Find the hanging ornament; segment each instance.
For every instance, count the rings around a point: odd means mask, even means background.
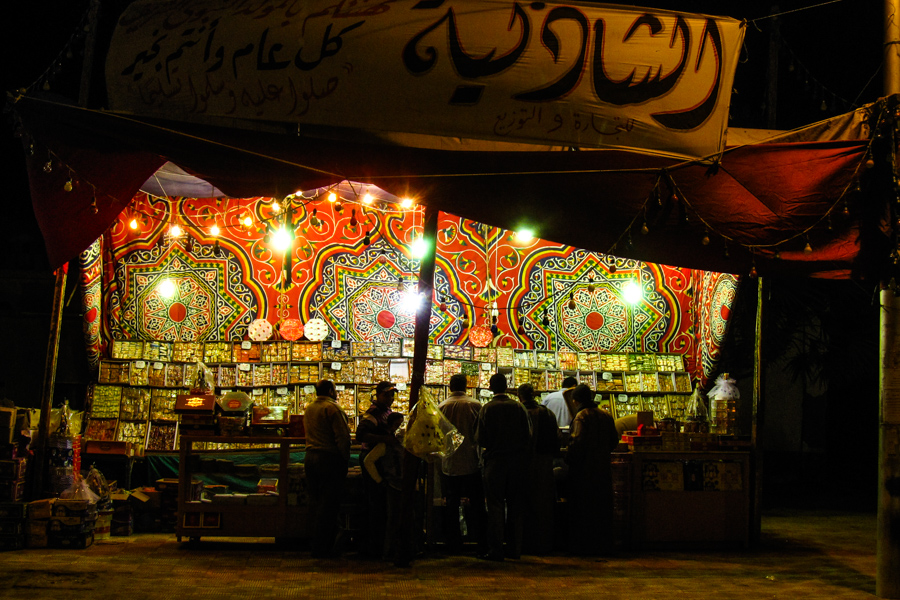
[[[612,262],[608,267],[608,271],[612,274],[616,273],[617,271],[617,266],[616,262]]]
[[[220,256],[221,252],[220,244],[218,239],[214,242],[214,246],[213,251],[215,256]]]
[[[470,324],[470,321],[467,315],[461,320],[461,325],[463,329],[468,329]]]
[[[351,213],[351,217],[349,223],[350,227],[355,229],[358,225],[358,221],[356,217],[356,210],[352,209]]]
[[[73,182],[70,178],[69,180],[67,180],[63,186],[63,190],[66,192],[70,192],[73,190],[74,186]]]
[[[254,341],[260,342],[268,340],[271,336],[273,332],[272,326],[266,319],[257,319],[252,321],[248,328],[248,334],[251,340]]]
[[[542,319],[542,326],[547,329],[550,325],[550,320],[546,309],[545,308],[544,313]]]
[[[809,241],[807,239],[804,249],[803,248],[804,253],[809,254],[813,252],[813,250],[811,246]]]
[[[396,290],[401,293],[404,289],[404,284],[403,280],[401,276],[398,276],[397,284],[396,285]]]
[[[489,329],[488,327],[479,325],[471,328],[468,333],[468,337],[471,344],[476,347],[487,347],[496,335],[493,331],[496,325]]]
[[[490,331],[492,335],[492,337],[496,337],[500,332],[499,328],[497,324],[493,324],[490,329]]]
[[[525,321],[524,317],[520,317],[518,320],[518,324],[517,331],[518,334],[523,336],[526,334],[525,325]]]
[[[708,236],[708,231],[706,231],[701,239],[701,243],[704,247],[705,246],[709,245],[710,241],[709,234]]]
[[[306,338],[311,341],[322,341],[328,336],[329,330],[328,326],[325,321],[319,318],[312,318],[304,326],[304,333]]]
[[[755,265],[753,265],[749,273],[749,277],[752,279],[757,279],[758,275]]]
[[[448,307],[446,302],[441,302],[439,306],[439,310],[442,312],[446,312]]]
[[[303,335],[304,329],[302,322],[296,318],[287,318],[281,324],[279,330],[282,337],[286,340],[292,341],[300,339]]]
[[[647,235],[649,233],[649,229],[647,224],[646,221],[642,224],[641,231],[642,236],[643,235]]]
[[[371,243],[371,234],[372,230],[370,228],[366,233],[363,239],[364,246],[365,245],[370,245]]]
[[[567,306],[569,310],[575,310],[577,307],[574,299],[574,295],[571,291],[568,298],[568,304]]]
[[[594,293],[595,289],[594,280],[592,274],[589,278],[589,280],[587,288],[588,293]]]

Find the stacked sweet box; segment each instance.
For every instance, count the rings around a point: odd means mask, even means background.
[[[27,548],[46,548],[49,544],[49,523],[52,516],[52,509],[56,499],[51,498],[49,499],[37,500],[27,504],[27,516],[25,530],[25,540]]]
[[[88,500],[56,499],[51,508],[51,516],[48,527],[48,546],[55,548],[83,549],[92,546],[94,526],[97,519],[97,504]]]
[[[13,550],[17,550],[25,547],[25,528],[26,504],[22,502],[4,502],[0,504],[0,551]]]
[[[0,460],[0,502],[19,502],[24,496],[27,459],[23,458],[15,458],[8,460]]]

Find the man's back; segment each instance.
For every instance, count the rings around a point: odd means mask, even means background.
[[[463,442],[455,452],[442,460],[442,470],[444,474],[453,476],[466,475],[476,472],[479,467],[479,458],[474,438],[476,421],[481,408],[481,404],[464,393],[456,392],[439,405],[440,411],[456,428],[463,437]]]

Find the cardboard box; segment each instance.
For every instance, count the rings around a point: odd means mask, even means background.
[[[0,535],[0,551],[5,551],[18,550],[23,548],[25,544],[25,535],[18,535],[4,536]]]
[[[5,502],[0,504],[0,519],[24,519],[26,516],[26,504],[19,502]]]
[[[216,407],[216,396],[212,394],[179,394],[176,398],[176,402],[174,410],[175,414],[194,415],[213,415]]]
[[[14,434],[14,429],[8,428],[0,427],[0,444],[10,444],[14,443],[15,439]]]
[[[34,520],[49,519],[52,515],[52,507],[56,500],[55,498],[50,498],[48,499],[36,500],[27,504],[27,518],[30,520]]]
[[[49,547],[65,549],[83,549],[91,546],[94,540],[93,531],[73,534],[51,535],[48,536],[48,543]]]
[[[7,429],[11,430],[15,429],[17,410],[16,408],[0,407],[0,429]]]
[[[20,535],[24,534],[24,525],[25,521],[20,519],[0,519],[0,536],[5,536]]]
[[[252,410],[252,424],[257,425],[286,425],[290,423],[290,411],[288,407],[276,407],[254,406]]]
[[[0,502],[5,503],[18,503],[24,498],[25,488],[25,480],[0,480]]]
[[[96,504],[87,500],[57,499],[52,506],[52,517],[76,517],[89,518],[96,517],[97,512],[97,508]]]

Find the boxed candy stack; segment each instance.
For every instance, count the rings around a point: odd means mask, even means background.
[[[17,550],[25,547],[25,504],[21,502],[2,502],[0,505],[0,551],[13,550]]]
[[[94,526],[98,515],[96,503],[88,500],[80,499],[58,499],[52,504],[51,511],[52,515],[48,524],[48,546],[55,548],[83,549],[92,546],[94,539]]]

